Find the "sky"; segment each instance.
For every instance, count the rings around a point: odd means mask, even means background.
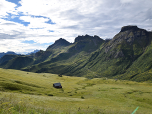
[[[152,29],[152,0],[0,0],[0,52],[15,51],[13,52],[24,54],[30,52],[37,49],[46,50],[46,48],[60,38],[63,38],[72,43],[73,43],[75,38],[79,35],[85,35],[87,34],[92,36],[96,35],[104,39],[109,38],[113,38],[121,29],[121,27],[128,25],[136,25],[141,28],[151,31]]]

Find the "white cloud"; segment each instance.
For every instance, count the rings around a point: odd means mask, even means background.
[[[120,0],[122,4],[123,3],[128,3],[134,1],[132,0]]]
[[[1,52],[14,51],[14,49],[16,53],[22,53],[20,54],[31,52],[34,50],[38,49],[41,50],[39,49],[43,50],[47,50],[45,49],[49,46],[47,45],[43,45],[35,43],[31,44],[23,43],[24,40],[20,40],[16,39],[13,40],[9,39],[2,39],[0,43],[0,50],[4,50],[2,51],[0,51]]]
[[[15,8],[16,6],[16,4],[9,2],[8,2],[4,0],[0,0],[0,18],[3,17],[5,17],[7,14],[8,13],[16,14]]]
[[[31,44],[30,45],[20,42],[26,40],[33,40],[39,44],[53,42],[61,37],[66,39],[72,43],[77,35],[83,35],[87,34],[92,35],[97,35],[103,38],[111,38],[120,31],[121,27],[126,25],[133,24],[145,29],[152,29],[152,1],[150,0],[92,0],[36,0],[21,0],[20,2],[21,6],[15,9],[16,5],[10,2],[4,0],[0,0],[0,39],[8,39],[13,42],[18,41],[17,45],[8,45],[5,50],[9,50],[9,46],[16,51],[21,46],[25,46],[19,50],[28,51],[27,47],[32,49],[33,48]],[[18,16],[22,12],[23,14],[18,19],[31,23],[27,26],[23,26],[25,25],[15,22],[7,21],[1,18],[5,17],[10,13],[15,14],[11,18]],[[51,19],[54,24],[45,23],[50,20]],[[0,50],[1,48],[2,43],[0,43]],[[53,31],[55,32],[48,32]]]

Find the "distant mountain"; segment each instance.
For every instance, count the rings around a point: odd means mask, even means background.
[[[37,52],[41,50],[33,50],[35,51],[25,54],[28,55],[29,55],[37,53]]]
[[[16,52],[9,51],[5,53],[3,52],[4,53],[0,53],[0,58],[4,56],[5,55],[21,55],[19,54],[14,53]]]
[[[105,41],[99,37],[97,36],[92,36],[87,35],[83,36],[79,36],[75,38],[75,42],[73,43],[68,43],[66,40],[62,39],[57,40],[55,43],[48,47],[46,51],[37,52],[35,55],[36,55],[35,59],[37,59],[34,61],[41,61],[42,63],[37,64],[36,67],[34,65],[31,69],[30,67],[30,71],[37,72],[48,72],[57,73],[57,71],[59,71],[58,73],[68,72],[69,73],[66,69],[69,69],[69,67],[74,64],[75,66],[77,62],[78,63],[85,61],[87,57],[89,57],[91,53],[97,50]],[[45,68],[49,66],[53,66],[51,69],[47,68]],[[64,47],[62,43],[58,43],[61,42],[65,43],[64,44]],[[64,67],[60,68],[60,65]],[[25,68],[24,70],[29,70]],[[68,64],[65,66],[64,65],[64,64]],[[69,63],[70,66],[68,66]],[[72,68],[71,66],[70,70]],[[59,65],[58,63],[59,61]],[[54,67],[56,68],[53,68]]]
[[[3,53],[0,53],[0,58],[4,56],[5,55],[4,51]]]
[[[59,38],[61,39],[55,41],[55,43],[49,46],[46,50],[54,49],[63,47],[68,46],[71,44],[72,43],[70,43],[64,39],[63,38]]]
[[[1,64],[0,65],[2,68],[9,69],[16,69],[20,70],[22,68],[33,64],[33,59],[25,56],[20,56],[13,58],[8,61],[6,61]]]
[[[12,59],[18,56],[19,55],[6,55],[8,54],[4,55],[4,56],[0,58],[0,64],[5,63],[3,62],[7,62]]]
[[[99,77],[97,78],[104,77],[132,80],[137,81],[145,81],[152,80],[152,32],[139,28],[136,26],[128,25],[130,26],[125,26],[121,28],[120,32],[113,37],[113,39],[104,40],[97,36],[88,36],[90,35],[80,36],[76,37],[74,43],[70,43],[62,38],[58,40],[44,51],[41,50],[31,56],[17,57],[10,60],[4,65],[1,66],[4,68],[8,68],[21,69],[26,71],[30,71],[39,73],[44,72],[48,73],[61,74],[72,76],[82,76],[90,78]],[[28,61],[23,64],[22,61]]]

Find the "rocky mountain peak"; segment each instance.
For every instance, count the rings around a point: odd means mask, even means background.
[[[68,43],[69,43],[69,42],[62,38],[59,39],[54,42],[57,43],[66,43],[64,42]]]
[[[75,38],[75,42],[84,41],[91,40],[102,41],[102,39],[98,36],[97,35],[91,36],[86,34],[85,36],[81,35],[83,36],[79,36]]]
[[[108,52],[112,55],[111,56],[116,58],[119,57],[124,57],[124,56],[129,58],[130,59],[134,60],[144,52],[145,47],[147,47],[148,46],[151,39],[149,36],[150,36],[150,33],[143,29],[139,28],[136,26],[128,25],[130,26],[126,26],[122,27],[120,32],[116,35],[114,37],[106,46],[105,51],[107,54]]]
[[[130,30],[136,31],[134,30],[140,29],[135,25],[127,25],[129,26],[124,26],[122,27],[120,32],[122,32]]]
[[[60,45],[63,46],[61,45],[65,46],[71,44],[69,42],[62,38],[61,38],[57,40],[56,40],[54,44]]]
[[[63,38],[59,38],[61,39],[56,40],[54,44],[50,45],[47,49],[47,50],[51,48],[52,49],[58,48],[62,46],[68,46],[72,43],[70,43],[64,39]]]

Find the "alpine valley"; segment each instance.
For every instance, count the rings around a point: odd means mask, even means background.
[[[34,54],[26,55],[4,55],[0,60],[0,67],[6,69],[14,69],[38,73],[48,73],[65,75],[69,76],[73,76],[91,78],[97,78],[106,77],[108,78],[119,79],[137,81],[152,81],[152,32],[139,28],[136,26],[128,25],[130,26],[125,26],[121,28],[120,32],[113,37],[113,39],[104,40],[97,36],[88,36],[90,35],[80,36],[76,37],[74,43],[70,43],[64,39],[61,38],[51,45],[44,51],[40,50]]]

